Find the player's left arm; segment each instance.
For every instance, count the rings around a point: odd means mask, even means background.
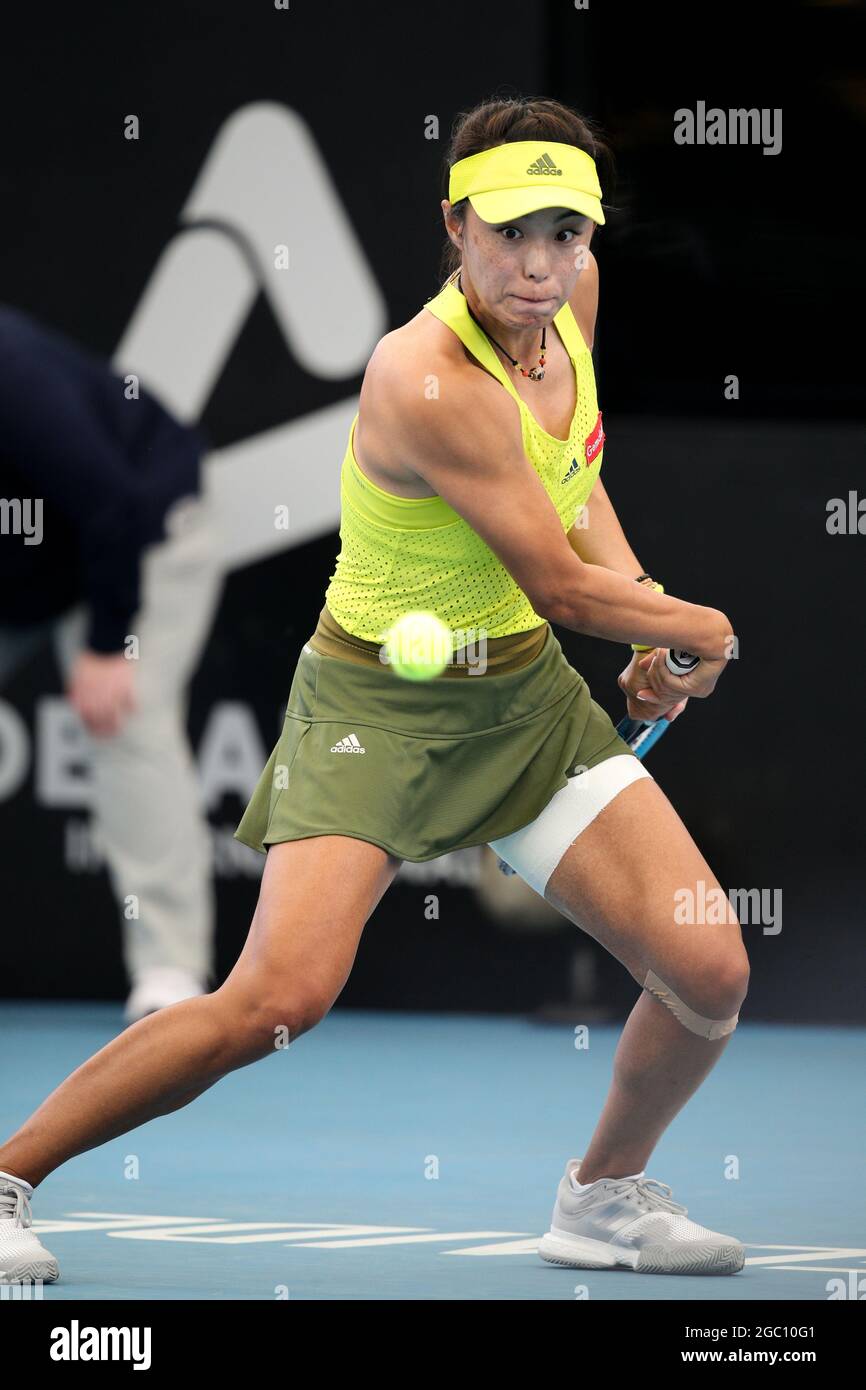
[[[599,477],[584,509],[588,516],[582,516],[583,526],[578,529],[577,522],[566,535],[571,547],[585,563],[598,564],[636,579],[644,571],[627,539]],[[676,718],[685,709],[686,699],[659,699],[650,685],[648,673],[651,663],[661,658],[657,648],[645,653],[633,652],[617,679],[619,687],[626,697],[629,716],[636,719]]]
[[[573,551],[586,563],[599,565],[635,578],[644,572],[624,533],[613,506],[599,477],[596,481],[579,519],[566,534]]]
[[[635,578],[644,571],[626,537],[615,510],[599,477],[580,515],[580,526],[575,522],[567,534],[568,543],[583,562],[602,566]],[[686,705],[684,700],[672,706],[651,701],[652,691],[648,686],[647,667],[657,653],[635,653],[617,681],[626,696],[629,714],[636,718],[677,717]],[[587,262],[579,277],[569,302],[587,347],[592,351],[599,298],[599,281],[597,260],[587,248]],[[643,695],[642,709],[636,699],[639,691]]]
[[[572,548],[585,563],[596,564],[635,577],[643,571],[625,535],[599,476],[581,514],[579,527],[576,521],[566,536]],[[587,246],[586,263],[577,280],[569,303],[587,347],[592,351],[599,300],[599,275],[597,261]]]

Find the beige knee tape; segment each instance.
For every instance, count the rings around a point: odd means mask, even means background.
[[[643,988],[663,1003],[687,1029],[709,1040],[717,1039],[731,1033],[737,1025],[739,1014],[728,1020],[712,1020],[703,1017],[694,1012],[677,997],[654,972],[648,971]]]

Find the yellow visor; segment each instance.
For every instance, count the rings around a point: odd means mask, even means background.
[[[492,223],[506,222],[546,207],[570,208],[589,217],[598,224],[606,222],[601,205],[601,190],[594,161],[590,155],[570,144],[530,140],[502,144],[458,161],[450,169],[449,200],[453,205],[467,196],[480,219]]]

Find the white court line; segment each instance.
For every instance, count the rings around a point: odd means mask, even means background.
[[[846,1257],[866,1258],[866,1249],[814,1246],[749,1245],[746,1241],[746,1248],[765,1250],[777,1250],[796,1251],[801,1253],[747,1257],[745,1264],[773,1269],[786,1269],[792,1271],[799,1269],[822,1270],[825,1266],[804,1266],[799,1262],[824,1252],[822,1258],[831,1259]],[[479,1246],[441,1252],[448,1255],[523,1255],[536,1252],[540,1237],[530,1240],[517,1240],[505,1243]]]
[[[535,1254],[541,1237],[513,1231],[439,1231],[416,1225],[394,1226],[312,1222],[232,1222],[219,1218],[76,1211],[59,1220],[35,1221],[33,1228],[38,1234],[99,1231],[117,1239],[233,1245],[260,1243],[283,1243],[289,1247],[313,1249],[342,1250],[380,1246],[484,1241],[489,1242],[440,1251],[442,1255],[521,1256]],[[746,1265],[789,1272],[862,1273],[862,1262],[866,1261],[866,1248],[801,1244],[745,1243],[747,1249],[764,1252],[747,1256]],[[825,1262],[842,1259],[861,1262],[861,1269]]]
[[[296,1231],[306,1241],[317,1243],[322,1237],[343,1238],[394,1232],[415,1231],[426,1228],[340,1225],[317,1225],[313,1223],[251,1223],[199,1224],[181,1228],[109,1231],[108,1235],[121,1239],[158,1240],[182,1242],[231,1245],[273,1242],[286,1242],[286,1237]],[[345,1243],[352,1244],[353,1240],[349,1239]]]
[[[410,1235],[359,1240],[332,1240],[319,1242],[310,1248],[341,1249],[402,1244],[429,1243],[480,1238],[490,1238],[520,1234],[506,1231],[462,1231],[460,1232],[432,1232],[428,1234]],[[304,1242],[290,1242],[294,1246],[303,1247]]]
[[[537,1253],[537,1249],[541,1236],[528,1239],[522,1239],[499,1244],[485,1245],[441,1252],[445,1255],[469,1255],[473,1256],[502,1255],[523,1255]]]
[[[106,1230],[111,1227],[151,1227],[169,1224],[185,1225],[200,1218],[178,1216],[138,1215],[103,1213],[78,1212],[69,1214],[74,1219],[34,1220],[32,1228],[37,1234],[85,1230]]]
[[[749,1250],[828,1250],[833,1255],[838,1248],[833,1245],[803,1245],[801,1240],[797,1245],[770,1245],[764,1240],[746,1240],[743,1244],[748,1245]],[[849,1250],[846,1254],[857,1255],[866,1255],[866,1250]]]
[[[780,1247],[799,1249],[801,1253],[778,1256],[761,1256],[747,1257],[745,1264],[750,1265],[761,1265],[767,1267],[777,1267],[787,1264],[796,1264],[812,1255],[817,1251],[824,1251],[822,1258],[826,1259],[846,1257],[852,1257],[861,1258],[866,1256],[866,1250],[852,1248],[803,1246],[805,1247]],[[756,1247],[760,1248],[781,1248],[779,1247]]]

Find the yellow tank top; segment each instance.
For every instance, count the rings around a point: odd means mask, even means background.
[[[383,490],[362,473],[353,454],[355,414],[341,471],[341,549],[325,597],[325,606],[347,632],[371,642],[381,642],[397,618],[409,610],[432,610],[452,631],[455,652],[482,629],[490,639],[522,632],[545,624],[513,577],[473,528],[441,497],[406,499]],[[597,400],[592,358],[567,302],[553,320],[571,359],[576,377],[577,401],[567,441],[557,439],[541,427],[511,382],[488,338],[470,315],[465,297],[453,281],[423,306],[453,330],[480,364],[494,375],[514,398],[520,410],[524,451],[554,504],[565,532],[571,528],[587,501],[602,465],[604,436]]]

